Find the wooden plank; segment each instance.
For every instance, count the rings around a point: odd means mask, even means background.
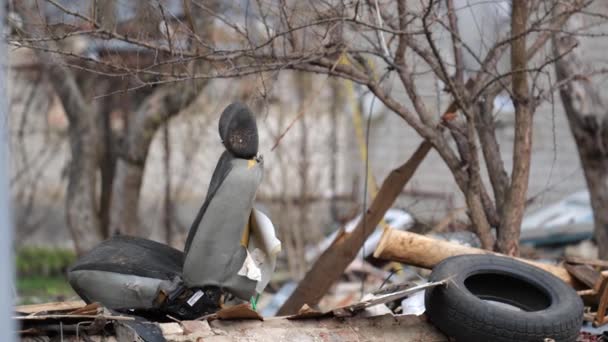
[[[46,303],[40,304],[26,305],[16,306],[15,309],[16,312],[26,314],[33,314],[41,312],[67,311],[73,311],[85,307],[86,303],[82,300],[78,300],[79,301],[57,302]]]
[[[608,260],[590,259],[572,256],[566,256],[565,259],[568,263],[577,264],[582,264],[604,268],[608,268]]]
[[[241,319],[239,320],[248,319],[252,319],[259,320],[263,321],[264,319],[260,314],[252,309],[250,303],[245,303],[225,308],[224,308],[216,313],[218,319],[228,320]]]
[[[600,296],[599,299],[598,309],[596,314],[596,318],[595,325],[600,326],[608,322],[608,317],[606,316],[606,312],[608,309],[608,271],[603,271],[605,272],[601,272],[601,279],[599,280],[600,284],[596,286]]]
[[[402,262],[411,265],[430,269],[446,258],[453,256],[467,254],[490,254],[504,256],[503,254],[491,252],[486,250],[470,247],[463,246],[458,244],[435,239],[425,236],[409,232],[386,228],[374,253],[374,257],[387,260]],[[569,284],[575,286],[579,286],[578,282],[572,277],[564,267],[546,264],[520,258],[515,259],[532,265],[551,273]]]
[[[606,323],[607,322],[606,311],[608,307],[608,291],[604,291],[600,297],[600,301],[596,315],[595,324],[596,326],[600,326]]]
[[[88,336],[86,341],[93,342],[114,342],[133,341],[137,341],[133,339],[118,339],[112,336],[99,336]],[[48,341],[48,339],[44,339],[39,336],[21,336],[19,342],[35,342]],[[75,336],[64,336],[61,342],[81,342],[85,341],[82,336],[77,337]]]
[[[608,271],[598,272],[598,278],[596,282],[592,288],[599,294],[601,294],[608,286]]]
[[[564,266],[569,273],[584,284],[590,288],[593,289],[597,282],[600,278],[600,274],[587,265],[577,265],[565,264]]]
[[[50,314],[46,315],[26,316],[17,316],[12,318],[19,321],[33,321],[56,320],[66,319],[75,320],[86,320],[88,319],[93,320],[99,318],[99,319],[116,320],[116,321],[123,320],[134,320],[135,318],[131,316],[98,315],[81,315],[59,314]]]
[[[355,258],[360,248],[366,240],[375,230],[377,225],[383,218],[387,210],[392,206],[404,187],[411,178],[432,147],[428,141],[423,141],[412,156],[400,167],[391,171],[382,184],[380,189],[363,218],[357,224],[354,230],[350,233],[342,232],[338,234],[332,245],[322,253],[311,269],[299,283],[295,290],[278,311],[277,315],[287,315],[296,313],[304,304],[313,305],[317,304],[343,273],[346,268]]]

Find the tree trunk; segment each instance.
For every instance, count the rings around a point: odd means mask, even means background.
[[[599,249],[600,258],[608,260],[608,110],[601,100],[599,92],[588,77],[588,71],[578,55],[576,50],[570,51],[576,47],[579,42],[572,36],[561,34],[553,38],[554,53],[556,57],[560,56],[555,64],[557,81],[563,84],[560,89],[560,94],[566,115],[579,152],[579,156],[583,167],[593,210],[595,230],[595,236]]]
[[[72,71],[65,66],[65,62],[61,56],[45,52],[44,49],[56,50],[58,45],[51,41],[42,41],[37,44],[43,49],[35,49],[37,56],[45,67],[49,75],[49,79],[55,92],[61,101],[69,122],[68,130],[71,153],[71,161],[69,167],[68,184],[66,196],[66,221],[74,242],[77,254],[81,254],[91,249],[102,240],[101,226],[96,205],[96,178],[99,137],[96,130],[97,112],[86,100],[77,83]],[[16,9],[22,16],[27,24],[24,28],[26,35],[33,38],[46,37],[45,25],[44,21],[26,2],[17,4]]]
[[[526,30],[528,14],[528,0],[513,0],[511,25],[512,37],[517,37],[511,41],[511,65],[513,74],[512,81],[513,100],[515,108],[515,135],[513,157],[513,167],[511,175],[511,186],[507,192],[498,233],[497,246],[498,251],[511,256],[517,256],[519,252],[519,240],[521,224],[524,212],[529,178],[532,140],[532,111],[530,105],[530,100],[528,84],[526,45]]]
[[[81,254],[90,250],[102,240],[101,225],[96,204],[97,147],[99,142],[99,137],[96,131],[96,118],[95,111],[86,105],[70,71],[63,67],[59,67],[60,63],[54,62],[49,71],[51,81],[61,100],[69,120],[69,138],[71,150],[71,161],[69,167],[69,176],[66,203],[66,213],[67,223],[73,239],[77,253]]]
[[[140,236],[144,231],[141,226],[138,215],[140,193],[143,177],[145,163],[152,140],[159,127],[163,124],[168,124],[168,120],[177,114],[195,100],[204,84],[194,81],[182,81],[176,84],[160,87],[145,99],[133,115],[133,120],[128,126],[122,146],[118,146],[118,157],[111,203],[111,232],[136,236]]]
[[[585,148],[582,140],[595,140],[586,138],[588,139],[574,138],[576,139],[588,187],[590,190],[590,197],[594,215],[594,233],[599,252],[599,258],[608,260],[608,158],[603,150],[604,155],[599,160],[589,143]],[[604,145],[608,137],[602,137]],[[608,129],[605,125],[603,130]]]

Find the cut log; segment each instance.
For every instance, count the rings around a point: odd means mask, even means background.
[[[491,252],[486,250],[470,247],[468,247],[453,243],[439,240],[409,232],[396,230],[391,228],[386,228],[374,253],[374,257],[382,259],[401,262],[410,265],[431,269],[443,260],[452,256],[467,254],[491,254],[504,256],[503,254]],[[515,258],[542,269],[556,276],[571,285],[579,286],[576,282],[564,267],[541,263],[525,259]]]

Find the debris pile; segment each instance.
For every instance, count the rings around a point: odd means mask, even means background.
[[[269,335],[281,340],[310,341],[319,340],[350,341],[354,340],[383,341],[390,339],[406,341],[449,341],[446,337],[423,318],[410,315],[395,316],[391,314],[374,315],[370,318],[360,314],[373,307],[392,301],[401,299],[413,293],[419,293],[425,289],[444,284],[444,281],[418,286],[412,286],[390,292],[373,295],[363,301],[350,305],[323,312],[314,310],[305,305],[298,314],[282,317],[263,318],[246,303],[223,309],[214,314],[190,321],[152,322],[133,316],[114,313],[96,303],[88,305],[81,301],[20,306],[16,308],[22,341],[40,341],[44,338],[59,336],[62,341],[195,341],[215,338],[228,341],[240,341],[265,340]]]
[[[225,307],[219,311],[192,321],[173,321],[170,316],[160,322],[151,322],[131,313],[109,310],[96,303],[88,304],[80,301],[16,307],[16,319],[19,323],[21,336],[24,341],[38,341],[40,337],[62,336],[64,341],[77,340],[86,336],[91,341],[133,340],[154,341],[185,341],[218,336],[230,341],[253,340],[263,340],[263,336],[285,336],[285,340],[306,341],[330,337],[337,341],[356,340],[379,341],[390,337],[404,341],[421,341],[420,336],[424,336],[424,341],[448,341],[447,337],[424,316],[424,294],[431,288],[449,288],[456,280],[450,277],[434,282],[417,285],[412,282],[396,284],[389,280],[400,280],[409,277],[407,272],[395,275],[361,260],[352,264],[345,272],[345,279],[351,278],[350,284],[345,280],[332,288],[333,292],[322,305],[304,305],[297,313],[278,317],[265,317],[260,314],[272,304],[273,296],[265,303],[260,300],[257,311],[248,303]],[[608,262],[569,257],[558,265],[532,263],[528,260],[524,263],[511,258],[496,256],[492,253],[480,252],[476,249],[407,232],[398,231],[416,242],[418,238],[440,247],[426,253],[425,262],[412,262],[416,249],[402,249],[396,253],[392,246],[402,240],[394,236],[396,231],[386,230],[374,254],[383,258],[392,253],[390,260],[397,261],[409,260],[414,265],[430,268],[453,256],[460,255],[482,258],[504,258],[525,265],[533,265],[538,272],[546,273],[537,268],[537,264],[550,273],[563,280],[582,298],[585,304],[584,325],[575,341],[599,341],[607,329],[606,307],[608,303]],[[369,289],[381,287],[358,300],[361,278],[368,278]],[[320,310],[320,306],[331,306],[331,310]],[[433,262],[432,255],[442,254]],[[385,284],[376,285],[381,278]],[[275,309],[283,303],[274,303]],[[290,295],[283,293],[283,299]],[[392,243],[387,244],[387,236]]]
[[[219,133],[226,150],[218,162],[207,197],[191,228],[184,252],[143,238],[115,237],[101,244],[79,260],[69,271],[70,282],[84,301],[16,307],[16,318],[24,341],[59,336],[61,340],[116,341],[267,340],[267,336],[285,340],[448,341],[447,335],[465,341],[501,340],[506,342],[528,340],[582,341],[603,334],[601,327],[608,322],[608,262],[571,257],[559,264],[509,257],[474,247],[479,244],[464,234],[424,236],[407,230],[414,220],[408,215],[386,216],[397,197],[432,147],[424,141],[409,160],[390,173],[378,190],[365,214],[323,241],[307,257],[317,259],[302,281],[274,285],[271,278],[281,246],[270,219],[252,204],[262,177],[263,160],[258,154],[257,128],[254,115],[243,104],[233,104],[226,109],[220,119]],[[269,283],[276,293],[272,298],[265,289]],[[365,251],[363,260],[355,260],[360,251]],[[417,272],[414,267],[433,271]],[[590,324],[582,327],[583,319]]]

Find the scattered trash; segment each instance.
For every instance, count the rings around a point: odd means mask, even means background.
[[[289,281],[282,285],[282,287],[275,293],[270,301],[266,306],[260,313],[265,317],[270,317],[275,315],[279,309],[287,299],[293,292],[297,286],[297,283],[293,281]]]
[[[22,335],[45,335],[65,331],[69,331],[93,334],[98,333],[104,330],[106,324],[118,321],[124,321],[133,320],[136,318],[126,315],[112,313],[97,303],[87,304],[82,301],[76,301],[72,302],[61,302],[31,305],[17,306],[15,309],[15,314],[14,318],[18,325],[18,332]]]
[[[418,292],[402,300],[401,303],[402,314],[407,315],[414,315],[418,316],[423,314],[426,310],[425,305],[425,296],[424,292]]]
[[[410,214],[403,210],[399,209],[388,209],[384,216],[384,222],[392,228],[399,230],[407,230],[414,224],[415,220]],[[338,234],[342,230],[338,229],[328,236],[315,246],[306,250],[306,258],[308,262],[312,261],[320,254],[328,248],[335,240]],[[379,241],[382,235],[382,229],[376,228],[374,232],[370,235],[360,250],[360,255],[365,250],[365,257],[370,256],[376,248]],[[344,228],[344,232],[351,233],[355,228],[357,224],[361,219],[363,215],[359,215],[354,219],[345,224]]]
[[[368,295],[362,301],[322,312],[314,310],[305,305],[298,314],[267,321],[248,304],[241,304],[225,308],[198,321],[177,321],[169,323],[159,323],[143,320],[139,317],[127,315],[115,315],[96,303],[87,305],[82,301],[18,307],[16,319],[22,324],[21,332],[23,341],[28,341],[29,335],[33,341],[36,336],[61,336],[66,341],[76,341],[79,335],[114,337],[118,340],[171,341],[197,340],[224,334],[237,342],[247,330],[247,340],[264,340],[269,336],[276,338],[283,336],[282,340],[293,340],[302,334],[314,340],[328,338],[335,341],[366,340],[371,341],[397,340],[406,341],[448,341],[446,337],[423,319],[408,315],[395,315],[384,305],[435,286],[444,285],[445,281],[419,285],[407,284],[394,286]],[[248,320],[260,321],[252,330]],[[323,320],[321,325],[318,320]]]
[[[384,293],[371,296],[369,298],[357,303],[344,307],[333,309],[332,312],[337,316],[341,316],[345,313],[352,315],[353,314],[364,309],[380,304],[384,304],[393,301],[401,299],[409,295],[420,292],[420,291],[446,284],[448,280],[444,279],[426,283],[421,285],[417,285],[393,292],[384,294]]]
[[[585,320],[591,322],[596,326],[601,326],[608,323],[608,271],[599,271],[590,265],[595,264],[596,268],[598,264],[602,265],[602,261],[588,260],[577,258],[566,259],[565,267],[578,281],[587,287],[584,289],[579,289],[578,293],[590,307],[584,316]]]
[[[295,334],[300,333],[310,336],[336,336],[336,342],[346,339],[337,330],[336,319],[342,320],[341,326],[354,327],[357,338],[373,341],[388,337],[404,341],[416,341],[412,334],[416,332],[429,337],[425,341],[447,341],[447,338],[422,318],[413,321],[411,317],[423,315],[429,307],[428,315],[436,326],[449,334],[454,333],[444,327],[445,321],[455,325],[464,320],[437,320],[425,298],[425,288],[429,292],[449,290],[454,291],[464,286],[479,297],[490,296],[498,302],[487,301],[483,310],[494,310],[513,315],[511,322],[521,322],[523,315],[547,315],[547,308],[534,312],[516,309],[517,305],[535,305],[542,302],[543,295],[526,296],[522,295],[534,290],[521,285],[528,285],[533,283],[512,284],[503,279],[489,278],[479,282],[462,280],[461,286],[450,286],[464,272],[451,270],[445,274],[449,278],[432,284],[418,278],[419,285],[411,283],[393,284],[399,279],[412,272],[409,268],[397,275],[358,259],[346,269],[343,278],[327,296],[321,306],[329,309],[314,309],[306,305],[295,315],[263,319],[274,315],[285,300],[296,288],[296,282],[287,282],[267,301],[262,311],[258,312],[248,303],[227,306],[219,311],[202,317],[200,321],[176,321],[172,323],[158,323],[130,315],[137,312],[116,313],[95,303],[88,305],[81,301],[17,307],[16,319],[20,322],[20,332],[24,341],[42,336],[57,336],[62,333],[67,341],[77,333],[93,337],[102,335],[106,338],[132,337],[159,336],[168,341],[195,340],[200,337],[207,338],[220,334],[236,340],[256,321],[255,335],[262,331],[283,336],[288,340]],[[550,266],[570,273],[585,288],[578,288],[578,293],[590,306],[584,313],[585,325],[571,331],[572,338],[567,341],[601,341],[601,336],[608,328],[606,315],[602,315],[602,307],[608,306],[608,302],[602,303],[608,283],[608,265],[606,261],[576,257],[567,257],[564,266]],[[446,251],[469,251],[477,249],[467,246],[467,234],[451,234],[436,236],[440,240],[402,231],[398,233],[430,240],[439,249]],[[474,263],[469,258],[496,258],[509,260],[509,267],[502,268],[500,272],[521,272],[521,267],[532,268],[527,264],[508,258],[503,258],[490,255],[469,255],[463,264],[468,267]],[[556,286],[573,291],[567,286],[554,278],[548,282],[543,280],[543,286]],[[407,329],[393,330],[395,325],[387,325],[389,316],[398,327],[404,319],[408,322]],[[515,288],[518,295],[515,301],[510,301],[515,307],[502,303]],[[367,282],[366,289],[378,288],[359,300],[362,282]],[[547,338],[560,341],[547,329]],[[425,257],[433,259],[433,255],[427,249]],[[482,291],[499,289],[505,290],[498,293]],[[568,311],[573,314],[575,305],[570,305]],[[525,298],[537,298],[527,303]],[[434,271],[441,271],[441,266],[437,266]],[[444,301],[454,296],[444,296]],[[482,334],[485,329],[475,329]],[[475,287],[480,284],[493,286]],[[393,234],[393,242],[399,240]],[[522,321],[534,321],[529,317]],[[434,272],[431,281],[437,276]]]

